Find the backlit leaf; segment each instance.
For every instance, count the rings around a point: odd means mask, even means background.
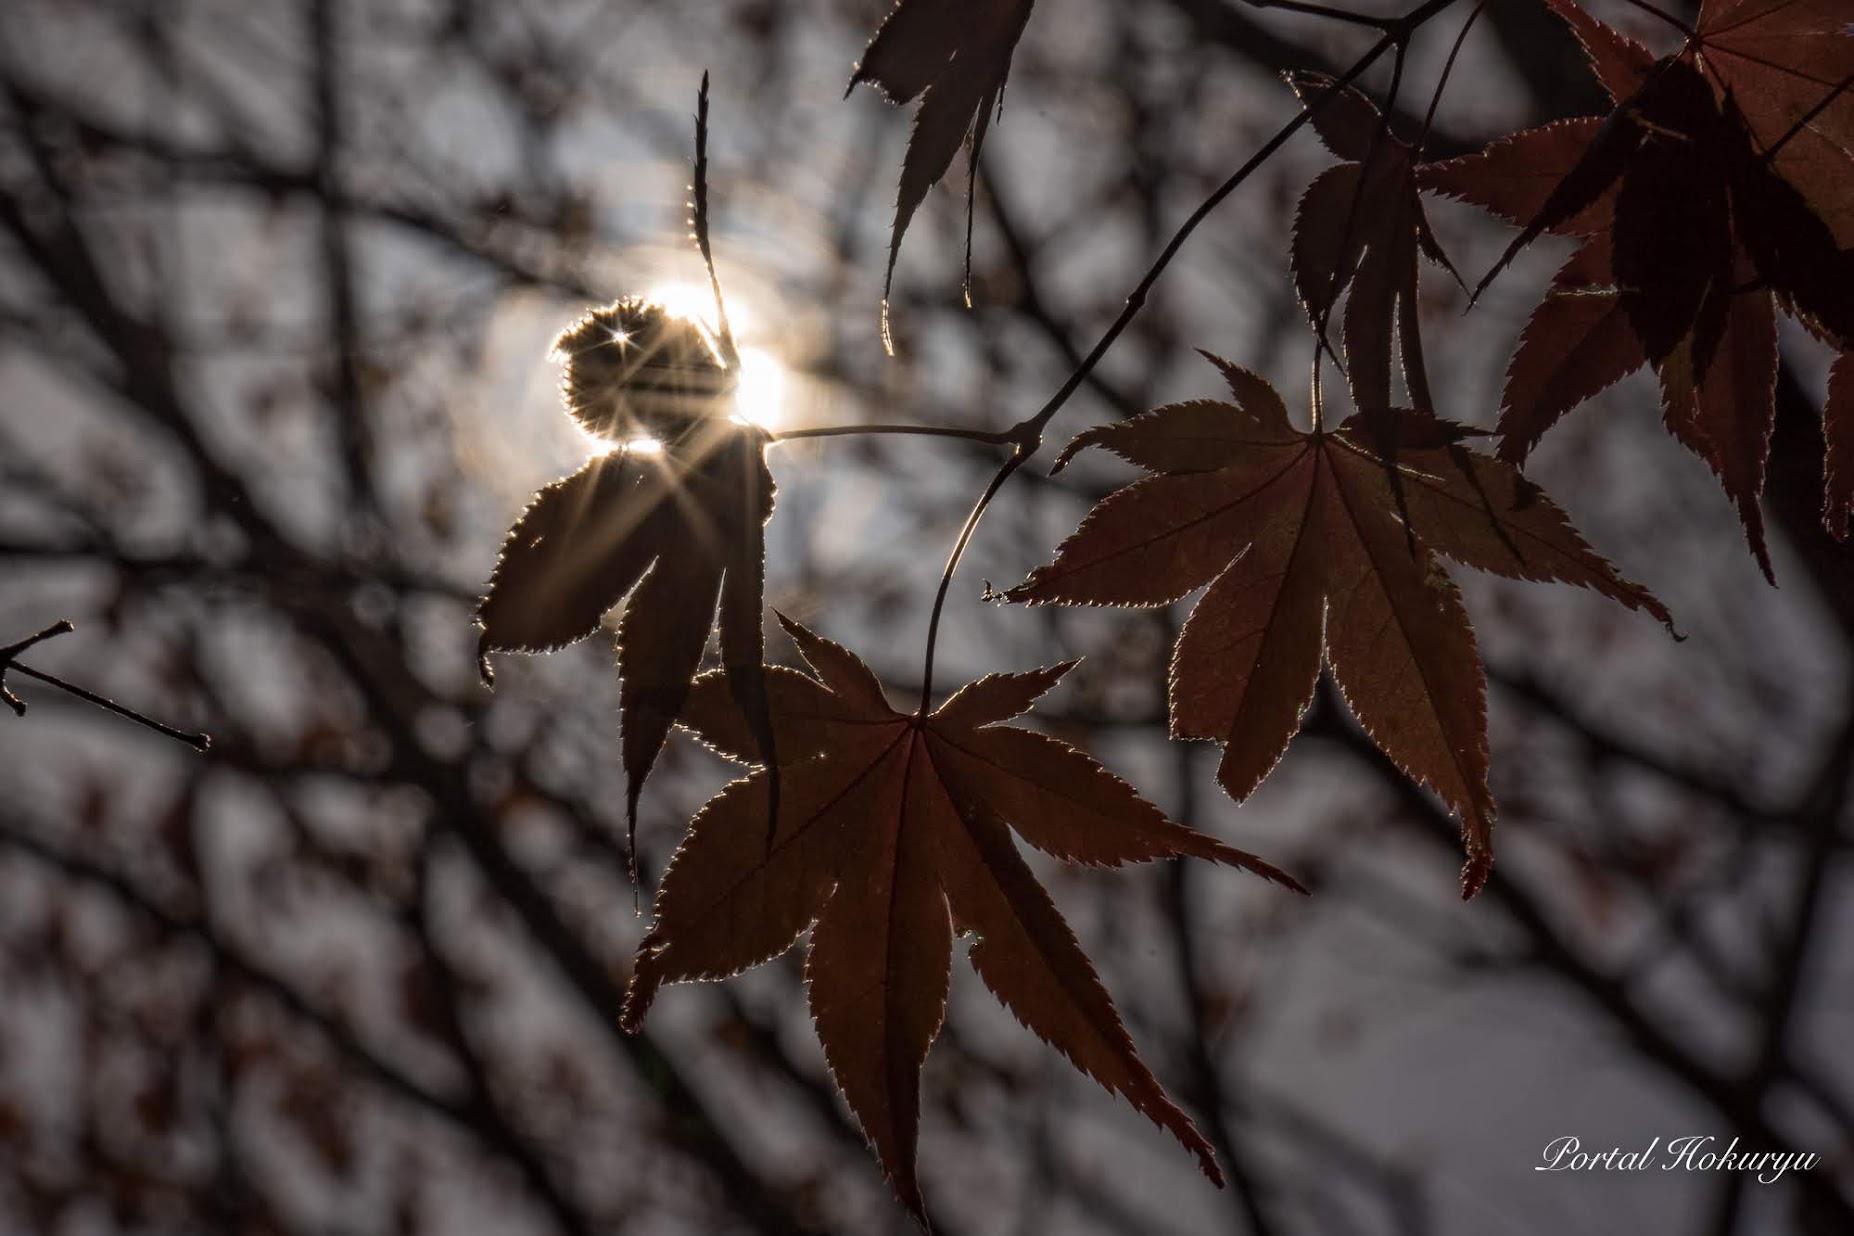
[[[810,926],[807,978],[811,1013],[831,1071],[902,1201],[919,1217],[925,1210],[916,1173],[920,1069],[944,1016],[954,931],[975,935],[969,958],[989,988],[1030,1029],[1181,1142],[1214,1182],[1222,1179],[1209,1146],[1143,1064],[1092,966],[1010,835],[1066,861],[1104,867],[1183,854],[1238,866],[1298,890],[1295,882],[1263,861],[1168,820],[1090,757],[1048,736],[998,724],[1023,710],[1068,667],[987,677],[963,689],[931,716],[905,715],[888,706],[868,669],[848,651],[788,621],[786,627],[819,677],[775,669],[768,678],[784,792],[768,846],[763,768],[723,789],[699,814],[659,887],[652,930],[640,946],[623,1015],[627,1028],[640,1026],[662,983],[722,978],[783,953]],[[742,755],[753,742],[725,702],[723,677],[698,678],[682,721],[716,749]]]
[[[765,734],[768,726],[762,623],[764,525],[773,510],[774,488],[763,461],[764,435],[731,419],[733,379],[697,324],[664,316],[642,302],[622,302],[590,314],[562,335],[555,352],[568,364],[563,390],[570,414],[584,426],[623,444],[541,491],[509,532],[479,612],[481,672],[489,682],[491,651],[546,651],[591,635],[605,613],[630,596],[618,626],[622,762],[627,774],[627,816],[634,829],[639,794],[695,677],[719,609],[719,650],[743,720]],[[658,435],[655,450],[645,451],[629,440],[647,431]]]
[[[1590,238],[1535,312],[1508,373],[1501,420],[1502,457],[1519,461],[1566,410],[1645,362],[1660,378],[1665,424],[1674,436],[1708,463],[1737,508],[1754,555],[1769,577],[1759,504],[1764,482],[1775,391],[1774,307],[1780,306],[1841,352],[1854,345],[1854,319],[1845,290],[1854,280],[1854,112],[1854,35],[1840,0],[1704,0],[1695,35],[1678,54],[1649,65],[1645,51],[1566,0],[1548,1],[1577,34],[1617,106],[1607,118],[1560,122],[1498,141],[1481,153],[1418,169],[1421,186],[1480,205],[1523,227],[1487,279],[1541,233],[1557,231]],[[1824,518],[1834,524],[1837,489],[1825,494]]]
[[[850,87],[866,81],[880,88],[889,101],[902,104],[921,98],[903,164],[885,276],[884,297],[886,301],[901,240],[928,191],[944,175],[962,144],[971,138],[969,164],[975,170],[990,116],[1000,101],[1013,50],[1029,18],[1033,0],[900,0],[881,26],[852,75]]]
[[[1317,73],[1294,73],[1287,78],[1314,116],[1314,125],[1327,147],[1348,160],[1316,177],[1297,205],[1289,257],[1298,293],[1315,329],[1324,337],[1327,323],[1342,294],[1346,297],[1341,330],[1346,372],[1354,400],[1361,408],[1390,406],[1394,337],[1400,348],[1403,373],[1411,401],[1427,408],[1433,403],[1422,358],[1419,317],[1419,251],[1446,266],[1447,261],[1429,230],[1415,180],[1414,150],[1392,134],[1376,107],[1360,93]]]
[[[1106,497],[1046,564],[1006,595],[1030,603],[1158,605],[1209,583],[1177,640],[1169,680],[1173,733],[1225,744],[1218,778],[1233,798],[1249,795],[1284,752],[1313,693],[1323,656],[1363,727],[1405,773],[1433,789],[1464,822],[1464,894],[1472,895],[1486,871],[1494,806],[1488,791],[1483,674],[1467,617],[1435,554],[1511,578],[1574,582],[1668,622],[1667,612],[1646,590],[1623,579],[1583,541],[1560,510],[1509,464],[1461,445],[1472,432],[1417,409],[1360,413],[1329,433],[1291,431],[1278,397],[1248,374],[1250,397],[1232,405],[1176,404],[1084,435],[1087,440],[1154,468],[1152,474]],[[1160,448],[1172,432],[1199,448],[1196,456]],[[1221,434],[1211,409],[1222,408]]]

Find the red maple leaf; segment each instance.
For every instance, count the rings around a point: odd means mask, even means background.
[[[944,1016],[954,931],[975,935],[969,959],[989,988],[1029,1028],[1192,1150],[1209,1179],[1223,1182],[1209,1146],[1142,1063],[1094,969],[1013,842],[1011,834],[1063,861],[1101,867],[1184,854],[1241,867],[1298,890],[1300,885],[1265,862],[1171,821],[1087,755],[1044,734],[998,724],[1024,711],[1073,665],[982,678],[926,716],[896,712],[867,666],[846,649],[781,618],[816,677],[780,667],[767,669],[784,794],[768,847],[763,769],[729,785],[703,808],[661,882],[652,931],[640,946],[622,1018],[635,1030],[663,983],[723,978],[782,954],[811,927],[806,973],[811,1012],[832,1073],[904,1204],[925,1216],[916,1170],[920,1069]],[[680,721],[717,751],[742,763],[762,760],[762,747],[742,724],[718,675],[698,679]]]
[[[1474,203],[1523,226],[1488,279],[1538,234],[1553,232],[1586,238],[1529,321],[1508,373],[1500,423],[1502,457],[1518,463],[1564,412],[1646,363],[1662,385],[1664,422],[1674,436],[1708,463],[1737,507],[1750,545],[1767,577],[1771,572],[1758,504],[1764,481],[1777,375],[1776,308],[1780,305],[1841,350],[1854,343],[1854,319],[1844,293],[1854,274],[1854,194],[1854,100],[1846,91],[1854,71],[1854,38],[1826,0],[1707,0],[1693,35],[1679,53],[1660,60],[1565,0],[1547,0],[1575,31],[1617,107],[1605,118],[1561,122],[1499,140],[1477,155],[1424,166],[1416,172],[1421,186]]]
[[[592,635],[606,612],[628,597],[617,634],[622,760],[628,777],[627,818],[634,831],[639,794],[699,668],[712,626],[718,626],[721,655],[738,704],[765,734],[763,650],[764,525],[773,512],[774,486],[763,461],[764,434],[730,418],[735,378],[715,353],[701,327],[644,301],[625,301],[588,314],[559,338],[554,351],[567,365],[563,389],[568,411],[587,431],[620,445],[540,491],[509,531],[481,606],[479,655],[486,682],[491,651],[540,652]],[[640,436],[654,439],[658,449],[646,453],[633,444]]]
[[[1223,742],[1219,781],[1234,799],[1247,797],[1282,756],[1312,697],[1323,659],[1371,739],[1408,775],[1432,788],[1464,822],[1464,896],[1477,891],[1490,865],[1494,804],[1488,790],[1484,676],[1467,615],[1436,555],[1509,577],[1579,583],[1668,622],[1667,611],[1644,589],[1625,580],[1586,544],[1557,507],[1511,465],[1463,447],[1468,430],[1418,410],[1364,411],[1330,432],[1297,432],[1275,390],[1254,374],[1215,358],[1236,400],[1177,403],[1076,437],[1058,462],[1089,446],[1100,445],[1155,474],[1108,495],[1045,565],[1006,595],[1015,601],[1145,606],[1168,604],[1208,584],[1177,640],[1169,679],[1173,736]]]
[[[1394,334],[1411,401],[1419,407],[1434,410],[1423,358],[1418,313],[1419,251],[1452,271],[1426,220],[1414,175],[1416,151],[1393,134],[1375,105],[1351,87],[1335,88],[1333,79],[1318,73],[1295,73],[1287,78],[1313,114],[1312,124],[1326,148],[1345,161],[1316,176],[1297,203],[1289,258],[1298,294],[1314,326],[1324,340],[1328,319],[1342,294],[1346,296],[1342,332],[1346,373],[1355,404],[1362,408],[1389,408]]]
[[[1034,0],[981,0],[971,4],[950,0],[899,0],[865,51],[851,78],[850,87],[866,81],[876,85],[891,102],[905,103],[922,98],[904,159],[884,283],[885,333],[886,303],[901,240],[928,190],[945,174],[959,148],[970,138],[969,167],[975,172],[992,114],[999,105],[1014,48],[1029,19]],[[970,264],[971,196],[968,190],[967,268]]]

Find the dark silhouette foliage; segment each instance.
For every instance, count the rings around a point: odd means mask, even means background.
[[[1396,1235],[1485,1221],[1474,1187],[1496,1184],[1515,1230],[1563,1231],[1588,1175],[1533,1176],[1537,1127],[1588,1118],[1820,1156],[1770,1186],[1745,1175],[1643,1173],[1641,1208],[1691,1231],[1854,1231],[1844,1037],[1847,855],[1854,797],[1854,30],[1845,0],[906,0],[882,6],[25,1],[0,29],[0,1228],[312,1236],[462,1229]],[[684,91],[711,62],[717,83],[713,185],[706,76],[689,190],[695,251],[671,243],[688,147]],[[778,351],[804,406],[796,424],[748,419],[754,358]]]

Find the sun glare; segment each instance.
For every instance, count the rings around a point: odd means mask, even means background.
[[[704,284],[682,281],[659,284],[645,294],[646,298],[663,306],[672,316],[697,322],[711,331],[715,329],[715,304],[712,289]],[[738,333],[752,325],[753,316],[744,304],[729,297],[728,309],[731,327]]]
[[[778,429],[785,420],[786,368],[773,352],[760,347],[744,346],[739,348],[740,369],[734,409],[738,418],[766,430]],[[708,330],[714,330],[715,305],[711,287],[691,282],[670,282],[650,289],[647,298],[663,306],[671,315],[698,323]],[[738,339],[752,341],[758,315],[744,301],[730,297],[727,305],[731,328]]]
[[[657,456],[663,453],[663,444],[655,438],[642,436],[620,442],[599,436],[581,427],[579,431],[589,448],[592,455],[605,455],[621,450],[637,456]]]
[[[761,349],[741,349],[739,380],[735,398],[737,415],[743,420],[767,431],[779,429],[784,421],[784,402],[786,383],[786,369],[774,355]]]

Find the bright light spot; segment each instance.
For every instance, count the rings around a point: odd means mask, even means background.
[[[611,333],[611,343],[622,346],[629,343],[630,337],[629,332],[614,329]]]
[[[784,420],[784,401],[787,375],[784,367],[774,355],[763,350],[750,348],[741,350],[738,388],[736,392],[736,411],[740,418],[765,430],[776,430]]]
[[[599,436],[580,426],[579,431],[588,447],[590,456],[601,456],[621,450],[637,456],[660,456],[664,449],[662,443],[651,437],[638,437],[622,442]]]
[[[589,455],[596,456],[608,454],[618,449],[620,444],[609,439],[596,435],[576,421],[575,425],[588,448]]]
[[[770,431],[784,423],[787,370],[774,353],[762,348],[741,345],[739,352],[739,379],[735,400],[736,418]],[[650,288],[645,297],[659,304],[672,316],[695,322],[707,333],[715,330],[715,303],[712,289],[706,284],[691,282],[670,282]],[[752,340],[757,315],[745,301],[731,297],[726,304],[731,328],[738,340]],[[719,342],[710,339],[719,356]]]
[[[715,329],[715,304],[712,290],[708,285],[691,282],[670,282],[651,288],[646,294],[647,299],[662,305],[672,316],[698,322],[711,330]],[[744,310],[743,306],[730,300],[728,307],[730,324],[737,334],[747,328],[751,321],[751,315]]]

